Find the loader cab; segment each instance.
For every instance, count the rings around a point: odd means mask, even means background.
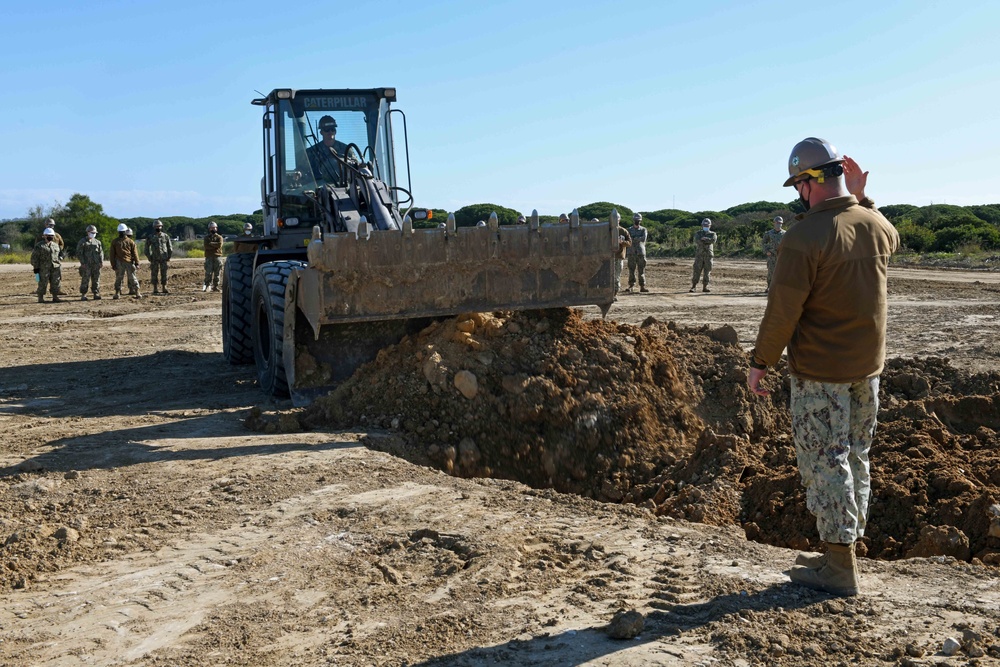
[[[390,104],[395,101],[395,88],[379,88],[363,90],[341,89],[294,90],[277,88],[264,98],[254,100],[253,104],[263,107],[263,144],[264,174],[261,184],[265,235],[278,236],[277,247],[300,248],[308,243],[313,225],[318,224],[320,213],[312,203],[318,190],[329,186],[345,187],[345,166],[333,153],[355,165],[367,165],[374,177],[386,185],[397,209],[399,205],[391,117]]]

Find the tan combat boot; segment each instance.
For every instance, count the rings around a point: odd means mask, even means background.
[[[795,565],[803,566],[815,569],[818,569],[824,565],[827,559],[826,554],[823,554],[815,552],[800,552],[795,559]]]
[[[853,596],[859,594],[859,583],[853,544],[843,544],[827,543],[828,549],[826,555],[826,562],[818,568],[795,566],[789,570],[788,574],[792,581],[816,590],[824,591],[839,596]]]

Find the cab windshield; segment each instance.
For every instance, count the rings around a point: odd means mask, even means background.
[[[346,184],[346,170],[338,157],[357,163],[372,163],[375,177],[391,186],[395,186],[387,120],[388,105],[385,100],[374,95],[350,91],[314,93],[301,90],[292,100],[279,100],[277,120],[280,125],[281,145],[282,195],[295,195],[327,185],[342,187]]]

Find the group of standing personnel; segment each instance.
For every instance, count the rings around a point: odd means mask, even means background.
[[[44,303],[46,291],[50,292],[54,303],[61,302],[61,261],[65,257],[64,240],[55,230],[55,220],[49,218],[39,242],[33,250],[30,261],[38,282],[37,293],[38,303]],[[124,222],[117,226],[117,237],[111,243],[108,258],[115,273],[115,289],[113,299],[120,299],[124,282],[129,295],[137,299],[142,298],[137,272],[140,266],[140,254],[131,229]],[[76,255],[80,262],[80,301],[87,301],[88,290],[94,300],[101,300],[100,275],[105,259],[104,246],[97,237],[98,231],[94,224],[86,227],[86,236],[77,243]],[[144,242],[143,253],[149,262],[153,294],[170,294],[167,287],[169,262],[174,252],[172,240],[163,230],[163,223],[156,219],[152,232]],[[208,232],[204,238],[205,272],[202,291],[219,291],[224,239],[218,232],[218,225],[213,220],[208,227]],[[244,235],[252,235],[253,227],[251,223],[245,223]]]

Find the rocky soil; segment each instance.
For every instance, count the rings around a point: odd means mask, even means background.
[[[0,266],[0,665],[629,665],[1000,664],[1000,519],[998,274],[897,269],[890,275],[890,361],[882,378],[880,424],[872,453],[874,501],[861,561],[863,596],[839,600],[791,585],[781,571],[817,538],[797,478],[789,435],[786,377],[769,375],[771,397],[759,400],[745,390],[746,353],[764,305],[762,264],[719,260],[712,294],[686,294],[688,265],[654,260],[647,271],[652,294],[623,295],[605,322],[586,310],[475,314],[440,322],[392,347],[330,395],[303,409],[260,397],[251,370],[222,361],[218,293],[200,293],[200,262],[181,260],[166,298],[35,304],[28,267]]]

